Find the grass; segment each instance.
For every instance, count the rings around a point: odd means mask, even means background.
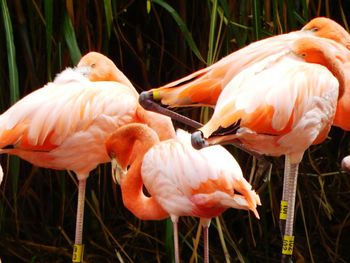
[[[329,16],[348,28],[350,4],[344,1],[305,0],[297,1],[268,0],[264,1],[213,0],[175,1],[156,0],[140,1],[122,1],[110,0],[85,2],[81,1],[43,1],[1,1],[0,47],[5,51],[0,54],[1,61],[0,74],[0,106],[4,110],[17,100],[50,80],[65,67],[72,66],[89,50],[96,50],[108,55],[131,80],[139,91],[158,86],[176,79],[214,62],[233,51],[261,38],[301,28],[304,23],[314,16]],[[68,262],[71,257],[71,247],[74,234],[77,192],[75,178],[69,172],[36,168],[25,162],[2,156],[1,162],[6,174],[0,190],[0,258],[5,262]],[[350,225],[348,208],[350,204],[350,181],[348,176],[340,171],[339,162],[344,155],[348,154],[349,134],[333,127],[327,140],[321,145],[312,147],[305,156],[301,165],[296,211],[296,256],[300,262],[349,262],[348,248]],[[84,231],[86,262],[170,262],[172,254],[171,226],[169,221],[155,222],[138,220],[122,206],[119,188],[111,182],[109,165],[101,165],[88,179],[86,213]],[[245,175],[259,191],[263,204],[259,210],[261,218],[259,222],[243,211],[229,210],[218,219],[214,220],[210,230],[210,253],[212,262],[279,262],[281,242],[277,224],[284,162],[282,158],[274,158],[271,174],[259,176],[256,161],[244,153],[229,147],[241,165]],[[192,257],[194,262],[202,262],[202,240],[194,250],[198,220],[193,218],[181,218],[179,223],[181,256],[186,263]],[[207,120],[211,112],[183,108],[182,112],[193,118]]]

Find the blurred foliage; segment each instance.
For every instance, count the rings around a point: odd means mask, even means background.
[[[306,21],[317,16],[326,16],[335,20],[348,29],[350,14],[350,2],[343,0],[265,0],[202,0],[184,1],[146,0],[142,1],[92,0],[79,1],[27,0],[1,0],[0,49],[4,51],[0,53],[0,108],[3,112],[16,100],[48,82],[65,67],[74,66],[81,56],[91,50],[98,51],[110,57],[140,91],[172,81],[214,62],[224,56],[254,41],[273,35],[300,29]],[[3,262],[70,262],[74,232],[77,197],[76,180],[69,172],[42,169],[3,156],[1,161],[6,174],[0,190],[0,257]],[[326,142],[312,148],[307,152],[301,165],[296,208],[296,243],[295,254],[298,262],[349,262],[348,245],[350,241],[350,179],[340,171],[339,164],[342,157],[348,153],[349,143],[349,134],[333,128]],[[108,165],[102,165],[91,174],[87,184],[87,202],[84,228],[85,262],[171,262],[172,254],[169,236],[169,222],[140,221],[134,217],[122,206],[119,188],[112,183]],[[283,172],[283,158],[273,158],[273,167],[269,176],[258,176],[256,172],[257,165],[255,160],[231,147],[246,176],[260,192],[263,206],[259,208],[261,219],[257,220],[244,211],[228,210],[218,220],[214,220],[210,229],[210,258],[212,262],[280,262],[281,240],[277,224]],[[198,220],[193,218],[181,218],[179,227],[181,256],[186,263],[193,255],[195,262],[201,262],[202,246],[200,242],[197,253],[193,252],[194,240],[197,230]],[[200,119],[200,110],[182,109],[181,112],[196,119]]]

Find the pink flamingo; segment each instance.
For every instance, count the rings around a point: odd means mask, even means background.
[[[251,185],[245,180],[238,164],[229,152],[220,146],[209,147],[198,151],[191,146],[190,135],[182,130],[177,131],[177,138],[160,142],[156,133],[145,125],[133,123],[119,128],[106,142],[107,151],[112,158],[116,158],[120,166],[124,168],[130,165],[128,172],[121,180],[123,203],[132,213],[141,219],[148,220],[159,220],[170,216],[173,223],[175,255],[176,262],[180,262],[179,257],[177,221],[180,216],[198,216],[204,232],[204,261],[209,263],[208,238],[208,229],[211,218],[217,216],[230,207],[239,209],[252,210],[258,219],[259,217],[255,206],[260,205],[259,196],[251,189]],[[151,197],[146,196],[143,192],[143,183]]]

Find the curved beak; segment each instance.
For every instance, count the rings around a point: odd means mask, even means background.
[[[194,148],[198,150],[203,148],[209,146],[208,142],[207,141],[204,137],[203,133],[201,131],[197,131],[193,133],[192,132],[191,139],[191,143],[193,147]]]
[[[115,158],[112,158],[111,160],[112,174],[112,178],[114,183],[120,185],[122,180],[123,180],[126,175],[127,171],[127,169],[122,169]]]

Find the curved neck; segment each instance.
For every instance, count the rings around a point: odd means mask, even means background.
[[[143,124],[136,123],[132,123],[119,128],[106,143],[107,150],[109,154],[113,153],[120,164],[125,167],[130,164],[128,172],[121,182],[122,197],[124,205],[137,217],[144,220],[160,220],[169,217],[168,213],[161,207],[154,197],[149,197],[144,194],[143,189],[143,182],[141,172],[141,167],[145,153],[153,146],[159,142],[157,134],[150,128]]]
[[[122,83],[127,86],[130,87],[134,88],[132,84],[129,79],[125,76],[123,72],[121,71],[116,67],[114,67],[113,70],[112,74],[114,79],[119,82]]]
[[[130,167],[128,172],[126,176],[121,185],[123,202],[126,208],[132,212],[135,216],[142,220],[161,220],[169,217],[169,215],[159,204],[154,197],[149,197],[144,194],[143,189],[143,183],[141,174],[141,170],[142,160],[139,158],[137,158]]]
[[[296,54],[298,54],[302,56],[306,62],[319,64],[325,66],[337,79],[339,83],[339,99],[343,95],[345,87],[346,80],[344,71],[341,64],[337,58],[335,54],[331,53],[331,51],[322,45],[322,41],[311,38],[303,38],[295,42],[294,50]]]
[[[129,79],[125,76],[123,72],[121,71],[116,67],[114,67],[112,73],[112,78],[116,81],[125,85],[132,89],[136,96],[139,96],[139,94]]]

